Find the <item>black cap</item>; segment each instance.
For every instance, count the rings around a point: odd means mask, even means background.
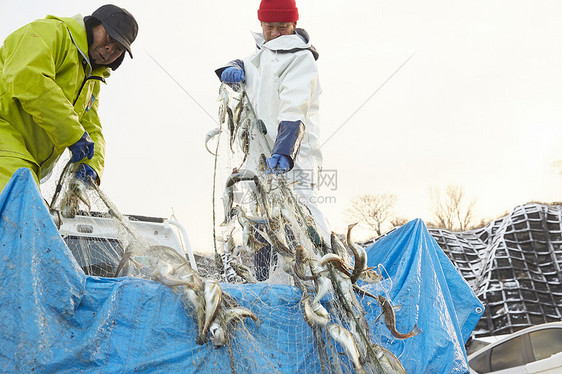
[[[138,24],[132,15],[126,10],[114,5],[108,4],[102,6],[95,11],[91,16],[97,19],[101,22],[109,36],[124,46],[132,59],[131,45],[138,33]]]

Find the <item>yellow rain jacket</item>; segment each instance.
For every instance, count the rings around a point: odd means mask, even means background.
[[[35,21],[10,34],[0,48],[0,172],[0,192],[8,181],[11,174],[5,171],[13,167],[12,174],[18,168],[12,165],[31,165],[38,181],[49,175],[56,162],[65,149],[79,140],[86,130],[95,144],[95,154],[91,160],[85,159],[81,161],[91,166],[101,178],[104,166],[105,143],[98,115],[100,83],[109,75],[109,68],[99,67],[92,71],[88,56],[87,36],[82,17],[66,18],[47,16],[47,18]]]

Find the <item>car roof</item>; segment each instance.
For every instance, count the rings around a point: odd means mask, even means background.
[[[501,339],[484,347],[469,355],[466,359],[470,360],[475,357],[480,355],[481,353],[501,344],[508,340],[512,339],[518,336],[523,335],[530,332],[553,328],[558,328],[562,329],[562,321],[557,322],[550,322],[532,326],[523,329],[508,335]]]

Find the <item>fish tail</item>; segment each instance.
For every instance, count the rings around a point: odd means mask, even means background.
[[[407,339],[417,335],[421,333],[422,331],[417,325],[416,323],[410,332],[406,334],[400,333],[394,328],[391,331],[392,335],[396,338],[401,339]]]
[[[416,322],[411,332],[409,333],[413,334],[410,336],[414,336],[419,334],[423,332],[422,331],[421,328],[418,327]]]

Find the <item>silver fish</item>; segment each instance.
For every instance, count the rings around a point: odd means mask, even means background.
[[[234,116],[231,108],[227,106],[226,110],[227,114],[226,119],[227,120],[230,137],[230,148],[232,152],[234,152],[233,147],[235,136],[236,129],[234,121]]]
[[[216,154],[212,151],[210,149],[207,143],[217,135],[219,134],[221,129],[219,128],[215,128],[207,133],[205,139],[205,147],[208,152],[213,155],[216,156]]]
[[[172,264],[181,264],[181,266],[177,266],[173,271],[177,271],[181,269],[190,274],[194,272],[189,262],[185,256],[179,253],[175,250],[167,246],[161,245],[153,245],[149,247],[147,252],[153,257],[158,258],[158,263],[153,266],[157,266],[159,262],[166,262]]]
[[[250,149],[251,136],[249,127],[250,123],[250,119],[246,119],[242,124],[239,129],[237,133],[237,137],[238,143],[244,155],[242,162],[243,165],[249,153]]]
[[[228,178],[226,183],[226,187],[231,187],[235,184],[241,181],[256,181],[257,178],[255,173],[253,171],[246,169],[234,169],[230,176]]]
[[[79,200],[76,196],[69,195],[64,197],[61,203],[61,207],[60,211],[62,216],[66,218],[74,218],[76,215],[78,210]]]
[[[378,300],[381,306],[383,312],[385,323],[387,327],[390,331],[393,336],[398,339],[406,339],[412,337],[421,333],[421,329],[415,324],[411,331],[405,334],[399,333],[396,329],[396,320],[394,311],[393,307],[383,295],[378,295]]]
[[[302,245],[297,245],[295,249],[295,260],[293,264],[293,269],[296,276],[302,280],[313,280],[318,279],[319,275],[312,274],[311,276],[304,274],[306,273],[304,269],[308,267],[308,264],[310,260],[305,253],[305,249]]]
[[[164,263],[157,267],[153,273],[154,279],[165,285],[169,287],[186,286],[190,288],[194,288],[195,286],[194,282],[189,282],[183,279],[176,277],[172,275],[175,271],[174,266],[168,263]]]
[[[224,322],[228,327],[228,324],[235,320],[241,320],[246,317],[250,318],[256,322],[259,318],[252,312],[248,309],[240,306],[236,306],[228,309],[224,313]]]
[[[217,322],[213,322],[209,328],[209,338],[214,346],[216,348],[224,346],[226,343],[226,335],[224,329]]]
[[[266,160],[267,160],[266,156],[262,153],[259,158],[257,170],[261,171],[262,172],[266,171],[268,169]]]
[[[349,277],[351,274],[344,261],[341,256],[337,255],[333,253],[329,253],[325,255],[320,259],[320,264],[321,266],[325,266],[325,264],[330,263],[340,272],[344,274]]]
[[[350,255],[347,249],[334,232],[331,232],[330,239],[331,247],[333,251],[337,254],[342,257],[347,268],[351,269],[352,265],[350,264],[352,263]]]
[[[216,348],[226,345],[226,334],[225,329],[234,329],[237,323],[247,317],[257,322],[258,320],[257,316],[248,309],[243,307],[236,306],[232,306],[225,311],[224,308],[221,308],[214,322],[210,325],[208,333],[209,338]],[[229,304],[227,300],[227,294],[223,294],[225,298],[225,303]]]
[[[255,238],[255,231],[254,224],[265,224],[268,222],[266,218],[250,216],[248,216],[240,206],[236,206],[235,208],[239,223],[242,228],[242,242],[245,248],[251,253],[255,252],[256,249],[260,248],[265,244]]]
[[[205,322],[203,328],[199,337],[198,338],[197,344],[203,344],[206,340],[207,331],[211,324],[214,320],[218,312],[220,306],[222,295],[222,291],[219,284],[217,280],[209,279],[204,282],[204,291],[205,313]]]
[[[364,368],[360,361],[359,352],[356,345],[355,341],[351,333],[347,330],[341,326],[336,324],[330,324],[327,328],[330,335],[334,340],[342,345],[346,349],[348,356],[351,360],[354,366],[357,373],[366,373]]]
[[[244,248],[251,253],[252,252],[254,242],[253,229],[252,225],[247,220],[241,225],[242,227],[242,243]]]
[[[249,196],[248,197],[249,199],[248,204],[249,206],[248,211],[252,214],[252,218],[248,215],[248,219],[250,219],[254,218],[259,219],[265,220],[266,221],[262,223],[267,223],[267,218],[265,217],[261,218],[262,214],[260,211],[259,205],[260,205],[257,200],[257,192],[256,188],[251,188],[251,192]],[[258,222],[253,222],[256,223],[260,223]]]
[[[267,133],[267,128],[265,124],[262,120],[257,120],[257,124],[258,130],[259,130],[261,134],[266,135]]]
[[[84,182],[78,179],[74,179],[70,182],[69,186],[61,203],[61,215],[66,218],[73,218],[76,216],[80,202],[84,203],[87,207],[89,212],[91,208],[90,201],[87,192],[87,188]]]
[[[320,274],[320,276],[315,280],[316,286],[316,294],[312,302],[314,304],[319,303],[322,298],[332,289],[332,285],[330,279],[325,275],[328,275],[324,272]]]
[[[87,192],[87,186],[82,180],[76,179],[72,182],[70,188],[74,194],[87,206],[89,211],[91,208],[91,206],[89,198]]]
[[[182,302],[185,306],[193,308],[196,317],[198,328],[198,337],[200,336],[205,322],[205,301],[203,297],[203,284],[199,276],[195,271],[190,273],[183,278],[194,284],[194,287],[181,286],[173,289],[175,292],[179,294]]]
[[[251,283],[257,283],[257,281],[253,276],[250,271],[247,267],[234,261],[230,262],[230,264],[231,268],[233,268],[237,275],[244,279],[246,282]]]
[[[224,214],[225,218],[222,224],[220,225],[226,225],[231,219],[233,215],[232,211],[232,207],[234,200],[234,195],[233,186],[229,186],[231,187],[226,187],[224,191],[223,198],[222,196],[223,202]]]
[[[367,283],[371,284],[379,282],[382,280],[382,276],[380,270],[378,272],[372,267],[368,268],[366,268],[360,275],[359,279],[360,279]]]
[[[324,326],[328,324],[330,320],[330,316],[326,309],[319,303],[315,303],[314,305],[310,305],[310,297],[308,296],[301,301],[304,307],[304,312],[305,320],[310,327],[319,326]]]
[[[358,311],[362,309],[358,300],[353,290],[353,285],[349,277],[345,275],[345,273],[337,271],[338,272],[334,272],[335,279],[336,285],[335,283],[334,288],[340,292],[341,297],[346,300]]]
[[[179,287],[180,292],[181,300],[186,306],[190,306],[195,312],[197,322],[198,330],[198,334],[196,340],[197,344],[202,344],[205,342],[200,340],[205,322],[205,306],[203,298],[202,299],[200,290],[196,291],[190,288],[186,287]]]
[[[372,344],[373,351],[374,351],[377,358],[385,373],[402,374],[407,374],[404,368],[401,364],[397,357],[391,352],[380,346],[376,344]]]
[[[234,114],[234,121],[237,127],[237,129],[240,125],[242,117],[243,112],[244,102],[242,99],[240,99],[234,109],[233,116]]]
[[[227,179],[225,186],[225,189],[223,197],[223,204],[224,208],[225,220],[222,224],[223,225],[227,224],[236,212],[232,211],[232,207],[234,199],[234,185],[239,182],[244,181],[252,181],[257,184],[257,177],[254,172],[247,169],[242,169],[234,168],[232,172]]]
[[[219,96],[218,101],[220,102],[218,115],[219,123],[220,124],[221,124],[225,121],[226,115],[226,110],[228,106],[229,98],[228,92],[226,90],[226,86],[224,83],[220,85],[219,92]]]
[[[334,289],[341,298],[348,306],[346,309],[349,318],[358,318],[363,319],[365,313],[361,305],[356,296],[355,292],[353,292],[354,286],[351,282],[350,278],[342,272],[338,271],[334,271],[332,280]],[[368,331],[368,325],[364,324],[365,329]]]
[[[355,283],[360,276],[363,271],[365,270],[367,262],[367,256],[366,252],[364,248],[354,243],[351,239],[351,230],[357,223],[348,226],[347,237],[347,243],[349,247],[353,253],[355,258],[354,267],[350,278],[351,278],[352,283]]]

